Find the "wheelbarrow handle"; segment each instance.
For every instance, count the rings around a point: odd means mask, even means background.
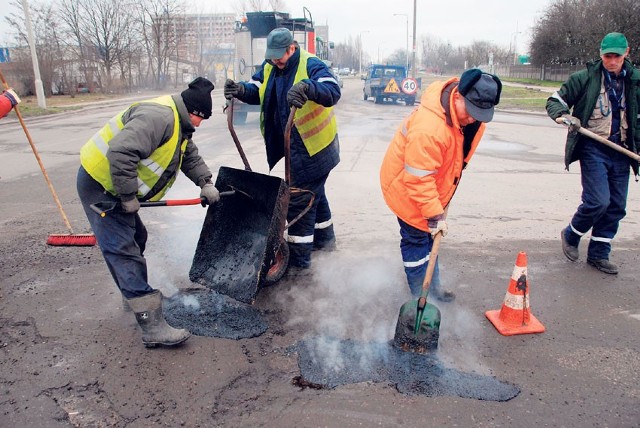
[[[207,205],[205,198],[195,198],[191,199],[173,199],[157,201],[144,201],[140,202],[140,207],[153,207],[176,206],[202,205],[203,207]],[[118,201],[102,201],[90,205],[91,209],[102,217],[105,217],[108,213],[121,209],[121,203]],[[235,194],[236,190],[226,191],[220,192],[220,197],[229,196]]]

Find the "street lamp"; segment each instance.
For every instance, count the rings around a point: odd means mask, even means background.
[[[406,21],[406,36],[405,41],[406,39],[406,51],[405,49],[406,62],[407,72],[409,68],[409,52],[408,41],[409,27],[408,14],[393,14],[393,16],[404,16]]]
[[[518,51],[517,44],[517,35],[522,33],[519,31],[518,30],[518,21],[516,21],[516,31],[513,33],[512,33],[514,45],[513,50],[514,50],[514,54],[513,65],[517,65],[517,49]]]
[[[412,78],[416,79],[416,24],[417,0],[414,0],[413,7],[413,21],[412,44],[412,63],[413,65],[411,69],[411,74]]]
[[[359,33],[359,51],[360,49],[359,56],[359,76],[363,75],[362,74],[362,59],[363,51],[362,47],[363,43],[362,42],[362,35],[363,33],[367,33],[370,31],[368,30],[364,30]]]

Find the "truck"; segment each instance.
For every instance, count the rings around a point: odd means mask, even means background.
[[[314,25],[311,14],[307,8],[303,6],[303,18],[291,18],[288,13],[278,12],[247,12],[245,17],[236,23],[234,34],[235,43],[233,63],[230,78],[236,81],[248,81],[263,63],[266,49],[267,36],[273,29],[281,27],[289,29],[300,47],[324,60],[328,60],[329,42],[320,37],[316,37]],[[233,110],[235,123],[242,124],[246,121],[249,112],[260,112],[260,106],[246,104],[234,99]]]
[[[373,64],[368,67],[366,75],[361,78],[364,80],[363,97],[365,101],[370,97],[374,98],[376,104],[380,104],[387,100],[393,102],[402,101],[407,105],[414,105],[416,98],[417,91],[420,86],[420,79],[415,79],[408,77],[406,66],[398,65]]]

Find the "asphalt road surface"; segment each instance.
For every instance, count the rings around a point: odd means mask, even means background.
[[[545,116],[499,111],[464,175],[449,211],[449,234],[443,239],[440,254],[443,283],[459,295],[455,303],[437,304],[443,316],[435,364],[404,367],[403,377],[444,380],[444,374],[457,376],[455,388],[437,391],[423,383],[420,389],[400,388],[387,377],[368,375],[374,347],[392,340],[399,307],[410,298],[400,261],[398,223],[382,200],[378,183],[379,166],[389,140],[411,107],[363,101],[360,80],[347,79],[337,111],[342,159],[327,183],[339,248],[335,252],[314,254],[310,272],[291,272],[277,284],[260,292],[254,305],[266,318],[269,329],[259,337],[238,340],[194,336],[178,349],[144,349],[134,316],[121,308],[121,298],[96,247],[49,247],[45,243],[49,233],[68,233],[19,124],[6,118],[0,121],[0,388],[0,427],[127,426],[327,426],[332,427],[387,426],[640,427],[640,327],[639,184],[631,181],[627,215],[613,244],[612,260],[621,268],[618,276],[604,275],[585,264],[586,243],[582,243],[580,260],[572,264],[561,253],[559,234],[580,202],[579,166],[563,170],[564,130]],[[75,191],[79,147],[108,119],[126,104],[107,103],[77,112],[30,120],[27,124],[76,233],[90,232]],[[197,206],[144,209],[141,214],[150,232],[147,255],[151,284],[169,295],[194,286],[187,277],[206,210]],[[527,252],[532,313],[546,326],[546,333],[501,337],[483,313],[501,307],[518,252]],[[227,129],[220,87],[214,91],[215,114],[193,136],[204,158],[214,172],[222,165],[243,168]],[[254,171],[268,172],[256,113],[237,131]],[[333,384],[304,382],[299,363],[299,343],[305,343],[306,367],[311,364],[333,375]],[[510,387],[511,396],[465,394],[468,378]],[[199,190],[182,176],[167,197],[196,198]],[[350,364],[360,377],[340,378]],[[389,370],[377,350],[378,370]],[[345,340],[357,344],[343,354]],[[279,164],[272,173],[282,176],[283,167]]]

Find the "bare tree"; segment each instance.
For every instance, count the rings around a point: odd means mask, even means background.
[[[180,58],[178,47],[184,36],[181,29],[177,27],[181,23],[180,16],[184,13],[185,5],[181,0],[147,0],[141,4],[142,12],[141,16],[143,21],[142,27],[144,36],[144,45],[149,58],[149,64],[153,77],[153,84],[156,89],[163,89],[168,82],[170,60],[173,56],[177,62]]]
[[[31,2],[29,6],[29,14],[31,18],[34,36],[36,52],[38,59],[40,73],[46,95],[52,95],[52,82],[58,78],[57,74],[64,65],[64,48],[60,38],[60,33],[53,6],[46,3],[41,4]],[[15,0],[10,3],[15,10],[6,19],[7,23],[15,30],[17,46],[29,46],[29,42],[26,29],[24,25],[25,20],[23,6],[20,1]],[[28,93],[35,93],[35,81],[29,49],[17,50],[14,60],[18,65],[20,73],[22,84]]]
[[[631,48],[631,59],[637,61],[640,53],[640,3],[636,0],[556,0],[551,3],[533,28],[533,35],[530,49],[533,64],[582,64],[598,57],[599,43],[604,35],[614,31],[624,33],[628,40]]]

